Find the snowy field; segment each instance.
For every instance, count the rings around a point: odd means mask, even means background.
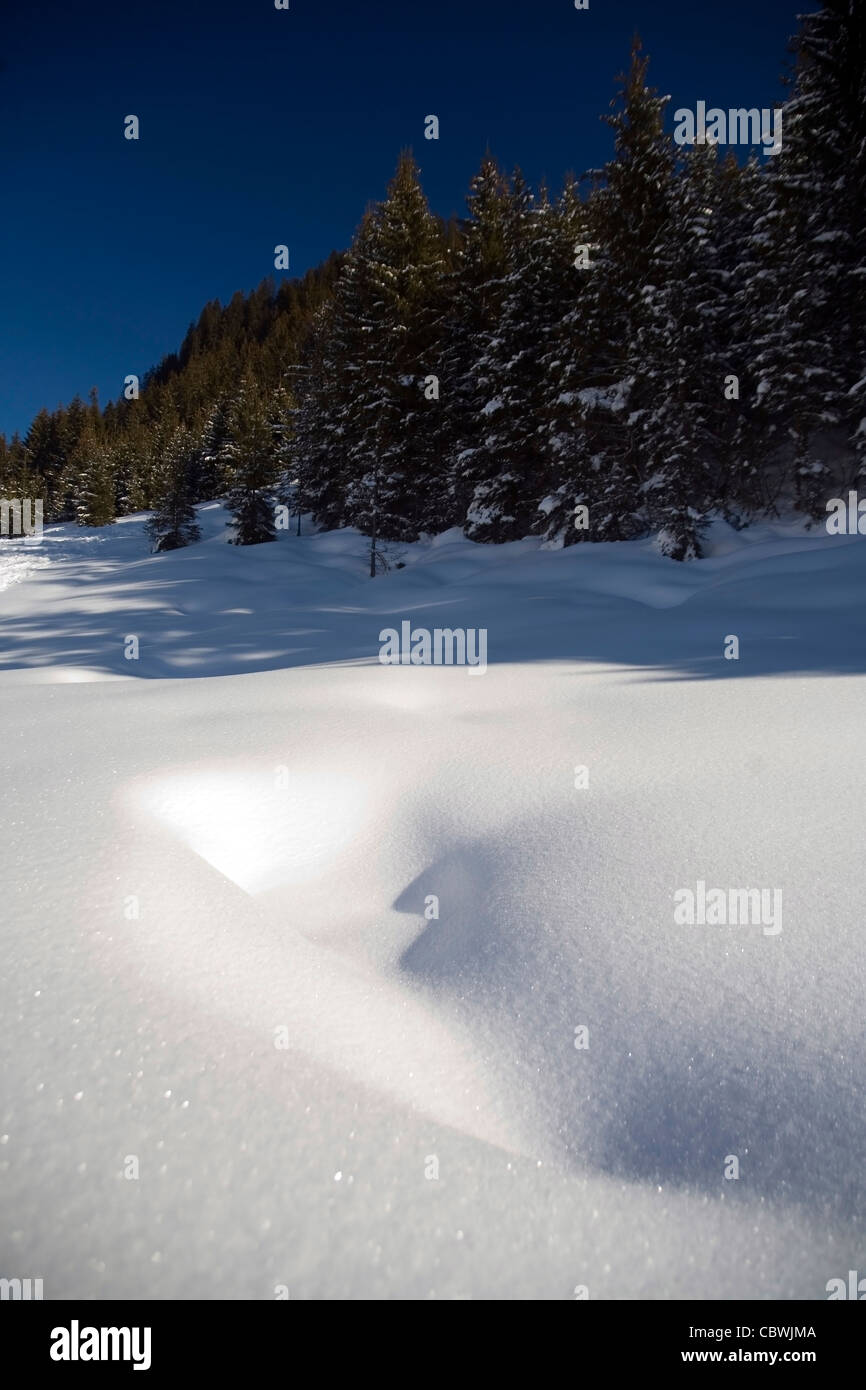
[[[3,737],[0,1275],[44,1278],[45,1298],[272,1298],[283,1285],[291,1298],[553,1298],[826,1298],[826,1281],[866,1267],[864,1062],[866,743],[866,541],[782,524],[712,531],[710,559],[684,566],[659,557],[648,542],[542,551],[535,542],[475,547],[455,533],[405,548],[405,568],[370,582],[361,537],[347,531],[242,549],[227,546],[221,507],[201,507],[202,544],[150,558],[140,515],[99,531],[49,527],[40,546],[0,543],[0,714]],[[413,626],[487,629],[488,670],[380,665],[379,631]],[[781,927],[676,923],[674,894],[701,881],[709,887],[781,889]],[[739,661],[723,658],[728,636],[739,637]]]

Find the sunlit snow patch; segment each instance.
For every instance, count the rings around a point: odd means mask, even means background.
[[[364,787],[341,772],[296,772],[270,764],[244,769],[208,766],[160,775],[136,788],[135,803],[170,829],[197,854],[249,894],[258,894],[281,884],[301,882],[316,875],[350,841],[362,823],[367,798]]]

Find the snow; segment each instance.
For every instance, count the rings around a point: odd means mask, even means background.
[[[225,545],[225,514],[216,503],[199,508],[201,544],[150,557],[140,515],[99,531],[48,527],[39,548],[0,541],[0,709],[5,734],[1,1028],[6,1072],[0,1111],[2,1273],[45,1278],[45,1297],[273,1298],[279,1284],[294,1298],[571,1298],[585,1284],[591,1298],[826,1298],[825,1283],[863,1262],[863,864],[866,545],[797,522],[711,528],[707,559],[683,566],[659,556],[650,541],[544,550],[538,541],[481,547],[452,532],[405,547],[405,569],[369,581],[363,539],[349,530],[244,549]],[[488,630],[488,671],[480,680],[457,668],[381,666],[378,632],[401,622]],[[674,925],[674,892],[697,883],[782,890],[784,927]],[[740,661],[722,658],[728,635],[740,636]],[[723,1179],[727,1156],[739,1156],[740,1180]],[[139,661],[124,658],[128,636],[139,637]]]
[[[35,569],[40,568],[49,563],[46,557],[37,553],[32,543],[21,540],[7,540],[3,543],[3,562],[0,566],[0,592],[14,584],[19,583]]]
[[[626,383],[621,382],[605,388],[583,388],[576,393],[577,398],[587,410],[596,409],[606,409],[616,413],[624,408],[624,400],[626,392]]]

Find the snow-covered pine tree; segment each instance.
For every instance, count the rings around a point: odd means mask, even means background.
[[[629,73],[620,78],[620,91],[611,104],[614,113],[603,118],[615,131],[615,158],[595,176],[596,186],[587,208],[592,236],[594,269],[588,273],[584,318],[588,374],[579,394],[587,436],[586,449],[591,464],[589,500],[593,540],[625,539],[640,533],[647,525],[640,489],[648,474],[640,452],[637,430],[638,413],[645,404],[637,339],[646,311],[644,291],[650,280],[655,244],[669,216],[673,167],[672,145],[663,130],[663,114],[667,100],[646,84],[648,61],[637,38],[633,42]]]
[[[720,173],[716,148],[707,142],[686,153],[671,189],[668,216],[655,239],[649,278],[644,290],[644,312],[635,339],[636,372],[639,376],[643,406],[636,419],[642,464],[647,475],[641,487],[650,527],[657,532],[661,552],[679,561],[699,557],[708,511],[717,497],[721,435],[727,416],[723,389],[730,299],[719,262],[720,244],[726,229],[719,227]]]
[[[154,514],[145,525],[145,530],[152,542],[155,553],[181,548],[200,539],[200,532],[193,503],[193,477],[199,455],[198,443],[192,430],[179,422],[168,439],[162,463],[163,478],[161,491]]]
[[[217,395],[207,408],[201,434],[201,446],[193,480],[195,500],[202,501],[218,496],[222,486],[222,467],[223,451],[229,440],[229,420],[232,403],[230,393],[226,390]]]
[[[92,403],[89,408],[77,393],[67,408],[61,412],[59,424],[60,446],[58,456],[59,467],[52,477],[45,480],[46,492],[45,517],[53,521],[67,521],[75,518],[79,482],[76,471],[79,461],[76,451],[87,421],[94,422]]]
[[[784,489],[808,512],[816,508],[827,491],[829,471],[814,449],[815,436],[827,407],[824,423],[830,427],[838,418],[830,399],[836,394],[834,355],[816,303],[825,297],[818,278],[810,284],[810,266],[816,250],[807,224],[812,216],[802,183],[803,176],[779,155],[775,165],[763,174],[763,205],[744,258],[741,296],[743,316],[751,326],[752,375],[748,403],[754,419],[765,488],[773,495]]]
[[[371,314],[373,292],[369,277],[369,251],[373,233],[372,214],[368,212],[360,225],[336,283],[333,300],[318,311],[314,320],[312,345],[308,359],[309,373],[302,390],[294,437],[299,480],[308,507],[318,525],[327,531],[350,524],[348,496],[352,478],[349,450],[370,414],[369,402],[361,409],[363,374],[374,332]]]
[[[311,512],[316,523],[325,530],[346,526],[346,492],[348,485],[347,435],[347,412],[351,406],[347,379],[341,375],[352,341],[353,324],[351,312],[358,270],[353,248],[347,258],[332,302],[321,307],[315,316],[305,364],[309,369],[298,385],[299,403],[290,440],[291,462],[305,510]]]
[[[767,431],[801,508],[815,516],[823,515],[826,499],[838,479],[838,456],[846,439],[866,456],[866,439],[858,433],[866,391],[866,246],[862,210],[866,187],[866,14],[860,0],[831,0],[818,12],[804,16],[793,46],[796,58],[794,91],[783,109],[781,153],[773,157],[767,174],[768,208],[757,234],[762,241],[747,285],[749,309],[759,329],[755,344],[756,397],[768,421]]]
[[[298,413],[297,394],[297,377],[307,375],[306,369],[295,366],[284,374],[284,378],[273,392],[270,399],[270,413],[276,465],[278,469],[278,480],[275,490],[275,498],[280,505],[288,508],[289,514],[297,519],[297,534],[300,535],[301,518],[303,511],[298,470],[296,466],[297,454],[296,433]]]
[[[170,450],[173,436],[182,419],[171,385],[153,391],[148,401],[140,400],[129,408],[136,413],[127,415],[127,428],[117,434],[112,443],[115,466],[115,486],[118,493],[124,488],[133,510],[154,508],[165,490],[165,460]]]
[[[311,369],[298,416],[296,438],[305,500],[322,526],[354,525],[371,539],[371,568],[379,542],[415,540],[422,529],[440,530],[448,502],[438,450],[440,401],[427,388],[427,377],[440,376],[440,336],[445,252],[441,232],[426,203],[411,154],[402,154],[386,200],[366,213],[336,283],[333,302],[321,312],[309,364]]]
[[[96,527],[113,523],[116,519],[116,509],[113,458],[98,417],[89,415],[70,461],[70,470],[76,481],[75,500],[75,518],[78,525]]]
[[[563,290],[561,257],[557,253],[555,212],[544,189],[536,201],[519,171],[515,172],[511,184],[505,224],[506,270],[500,318],[490,345],[488,398],[481,407],[481,443],[471,469],[477,481],[464,524],[467,535],[476,540],[502,542],[528,535],[537,522],[539,504],[550,491],[550,463],[543,409],[545,378],[544,365],[561,308]]]
[[[227,436],[221,451],[226,489],[226,504],[233,517],[231,544],[248,545],[276,540],[275,509],[280,473],[280,461],[276,452],[270,402],[247,373],[242,379],[229,414]]]
[[[149,461],[151,444],[150,434],[141,401],[134,401],[127,404],[122,425],[115,430],[111,443],[114,468],[116,501],[118,516],[145,509],[151,504],[152,498],[148,495]]]
[[[588,347],[594,336],[588,325],[589,310],[595,302],[587,292],[593,264],[592,239],[588,209],[580,196],[577,181],[569,175],[554,210],[554,264],[551,268],[557,292],[550,340],[543,359],[542,407],[550,474],[550,491],[539,500],[536,527],[549,544],[566,545],[593,538],[591,515],[579,518],[589,524],[577,526],[576,507],[588,504],[593,493],[590,442],[581,395],[590,371]]]
[[[361,359],[354,364],[356,392],[348,435],[349,488],[347,494],[347,519],[373,541],[411,541],[423,530],[437,532],[447,523],[447,494],[439,454],[441,400],[428,391],[428,378],[440,376],[445,249],[440,228],[430,213],[411,154],[403,152],[384,201],[374,209],[359,250],[366,259],[362,278],[367,296]]]
[[[752,278],[764,258],[760,228],[764,227],[767,204],[767,178],[754,156],[741,166],[731,151],[718,163],[714,183],[712,258],[720,294],[716,314],[718,359],[713,370],[723,374],[718,381],[709,383],[718,394],[709,398],[721,413],[715,414],[714,493],[712,505],[737,527],[744,525],[749,517],[770,510],[774,501],[772,482],[766,466],[768,450],[766,418],[755,396],[755,344],[761,332],[750,304]]]
[[[467,201],[469,216],[464,224],[454,267],[448,278],[448,304],[442,350],[444,384],[443,413],[447,423],[445,453],[448,492],[453,504],[453,520],[464,521],[476,484],[495,475],[495,463],[484,448],[488,420],[483,408],[497,396],[497,370],[494,349],[499,330],[508,269],[509,185],[489,152],[471,183]]]
[[[862,478],[866,478],[866,157],[866,11],[861,0],[827,0],[821,11],[803,16],[794,48],[796,56],[796,84],[793,99],[786,107],[783,146],[784,165],[801,167],[803,200],[812,199],[807,227],[812,255],[808,267],[811,284],[822,287],[815,306],[814,339],[829,353],[830,374],[809,379],[824,388],[818,427],[837,424],[854,450]],[[813,490],[809,501],[812,514],[824,515],[826,492]]]
[[[40,475],[31,469],[28,460],[28,451],[17,430],[8,443],[4,436],[0,435],[0,499],[44,498],[44,482]],[[11,539],[11,530],[4,534],[0,530],[0,539]]]
[[[51,415],[44,407],[34,418],[24,438],[23,445],[27,468],[32,475],[40,479],[39,493],[44,499],[44,511],[50,519],[60,519],[63,514],[62,491],[60,483],[69,454],[63,423],[63,411],[59,410]]]

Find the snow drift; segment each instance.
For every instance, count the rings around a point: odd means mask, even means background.
[[[824,1298],[827,1280],[863,1265],[863,933],[864,707],[866,546],[792,524],[711,531],[708,560],[677,566],[644,542],[545,552],[535,542],[476,547],[453,532],[407,548],[405,569],[371,581],[364,576],[364,538],[345,531],[241,550],[225,545],[222,508],[201,507],[202,544],[151,558],[138,516],[101,531],[49,528],[40,547],[0,546],[0,700],[5,732],[3,882],[2,1274],[43,1276],[46,1297],[247,1298],[429,1297],[590,1298]],[[402,622],[487,630],[488,670],[477,680],[458,668],[382,666],[377,635]],[[784,928],[675,923],[674,894],[698,882],[781,890]],[[728,635],[739,636],[739,661],[722,656]]]

